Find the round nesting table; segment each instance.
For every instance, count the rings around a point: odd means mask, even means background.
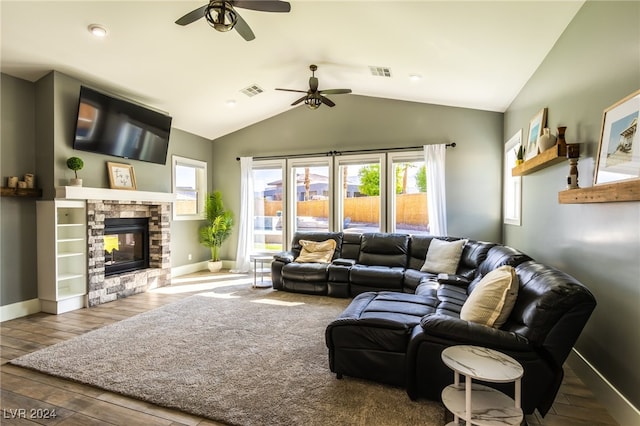
[[[273,255],[251,255],[250,259],[254,262],[254,277],[253,288],[268,288],[272,286],[271,280],[265,280],[264,275],[265,271],[270,271],[270,269],[264,267],[265,263],[268,263],[270,265],[273,260]],[[260,273],[260,281],[257,280],[258,273]],[[258,268],[258,263],[260,263],[260,268]]]
[[[460,345],[446,348],[441,355],[443,362],[454,371],[454,384],[447,386],[442,392],[442,400],[444,404],[454,415],[454,422],[450,422],[447,426],[457,425],[460,418],[466,421],[467,425],[520,425],[524,416],[521,407],[521,380],[524,371],[521,365],[514,359],[504,354],[494,350],[476,346]],[[498,390],[479,384],[472,384],[472,379],[482,380],[487,382],[502,383],[514,382],[515,388],[515,401]],[[465,382],[460,384],[460,375],[465,375]]]

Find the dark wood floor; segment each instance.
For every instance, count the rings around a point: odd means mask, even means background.
[[[0,369],[0,423],[4,425],[32,425],[36,424],[61,425],[220,425],[216,422],[108,392],[92,387],[56,378],[7,364],[12,359],[118,321],[178,300],[200,291],[209,291],[224,276],[206,273],[198,273],[174,280],[174,286],[161,292],[154,291],[125,298],[89,309],[83,309],[59,315],[52,315],[41,313],[0,323],[1,364]],[[537,413],[526,418],[529,425],[561,426],[574,426],[618,425],[569,367],[565,367],[566,376],[552,410],[543,418]],[[55,413],[55,418],[47,418],[50,413]]]

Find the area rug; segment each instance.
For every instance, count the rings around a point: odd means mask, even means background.
[[[10,363],[189,413],[232,425],[441,425],[444,421],[444,409],[441,404],[425,400],[411,401],[403,389],[347,377],[339,380],[329,371],[324,329],[348,304],[348,300],[273,291],[231,287],[225,292],[198,294],[15,359]]]

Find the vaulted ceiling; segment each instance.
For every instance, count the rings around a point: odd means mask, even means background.
[[[184,27],[174,24],[175,20],[207,1],[56,1],[2,0],[0,4],[1,32],[1,72],[35,82],[52,70],[57,70],[96,88],[143,103],[172,115],[174,127],[208,138],[214,139],[288,110],[301,94],[278,91],[274,88],[308,89],[309,64],[318,64],[319,89],[350,88],[354,94],[503,112],[542,61],[584,2],[580,1],[326,1],[291,0],[291,13],[267,13],[237,8],[257,37],[248,43],[235,31],[218,33],[203,19]],[[89,24],[100,24],[108,30],[107,38],[95,38],[88,30]],[[263,92],[248,97],[242,90],[256,85]],[[389,68],[390,76],[373,75],[372,68]],[[328,96],[338,105],[331,110],[339,115],[341,95]]]

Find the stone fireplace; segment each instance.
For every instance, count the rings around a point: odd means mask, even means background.
[[[170,285],[170,218],[171,202],[118,200],[99,200],[87,199],[88,264],[88,306],[94,306],[154,288]],[[148,224],[145,243],[148,254],[148,267],[131,271],[119,272],[106,276],[106,263],[112,263],[113,247],[119,243],[108,234],[105,241],[105,219],[126,219],[128,218],[146,219]],[[119,237],[121,245],[131,240],[131,237]]]

